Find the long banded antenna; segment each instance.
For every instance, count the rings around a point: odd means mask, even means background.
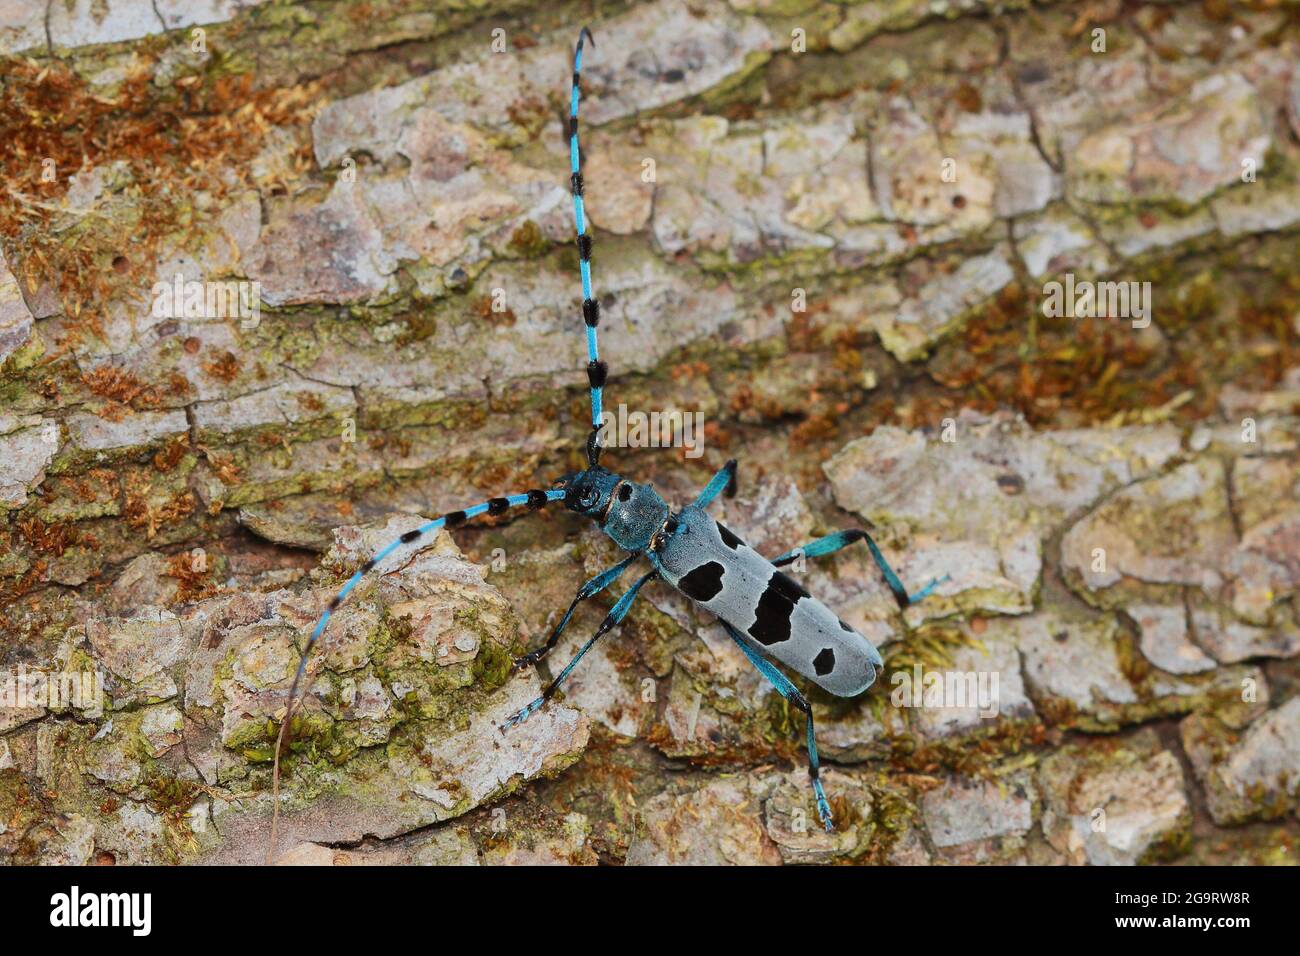
[[[599,303],[593,295],[590,267],[593,241],[587,230],[584,202],[584,185],[581,169],[582,161],[578,131],[579,125],[580,79],[584,40],[589,40],[594,47],[594,39],[588,27],[582,27],[575,49],[569,125],[570,141],[571,181],[577,244],[579,255],[583,299],[582,310],[585,325],[588,356],[587,372],[589,381],[592,418],[592,432],[587,444],[588,462],[593,466],[598,463],[601,447],[597,438],[601,426],[603,389],[608,376],[608,367],[599,357],[597,329],[600,317]]]

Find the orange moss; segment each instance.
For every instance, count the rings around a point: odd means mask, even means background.
[[[702,361],[680,363],[672,366],[669,371],[671,376],[675,382],[679,382],[708,376],[710,369],[709,363]]]
[[[88,373],[84,373],[81,377],[82,382],[95,395],[125,404],[130,404],[133,400],[146,391],[147,387],[140,379],[131,372],[114,366],[101,366]]]
[[[33,548],[42,554],[57,557],[61,556],[67,549],[77,542],[77,534],[69,524],[48,524],[33,516],[20,520],[16,525],[21,536]]]
[[[5,129],[5,149],[0,152],[0,178],[7,184],[0,196],[0,232],[10,239],[11,264],[30,293],[50,282],[66,316],[98,334],[109,303],[117,298],[138,301],[156,277],[151,273],[166,240],[196,235],[201,224],[187,204],[199,190],[217,198],[251,182],[251,158],[262,148],[266,132],[273,127],[305,127],[314,116],[315,84],[283,89],[255,90],[253,74],[219,77],[205,84],[203,76],[187,75],[161,91],[153,82],[153,55],[142,49],[115,91],[107,95],[59,59],[44,63],[23,57],[0,58],[0,128]],[[83,215],[73,238],[53,225],[72,213],[62,204],[74,174],[121,162],[134,189],[129,258],[122,254],[124,224],[93,212]],[[309,144],[303,135],[295,161],[304,169],[310,161]]]
[[[483,322],[494,327],[512,327],[516,324],[517,318],[514,312],[509,309],[499,311],[493,310],[493,297],[485,295],[472,300],[469,307],[471,314]]]
[[[226,486],[237,484],[240,480],[242,470],[235,464],[233,456],[224,456],[214,452],[200,444],[197,449],[203,454],[216,475]]]
[[[314,413],[318,413],[325,408],[324,402],[317,394],[310,392],[295,393],[295,398],[298,403],[304,410]]]
[[[211,580],[212,567],[204,560],[200,569],[196,569],[193,555],[188,552],[181,552],[170,558],[166,569],[162,572],[163,576],[176,580],[177,586],[176,603],[188,603],[210,597],[218,591],[216,583]]]
[[[239,374],[240,366],[237,358],[231,351],[224,351],[212,361],[203,363],[202,368],[207,375],[224,383],[232,383]]]
[[[962,82],[954,92],[953,98],[958,107],[966,112],[977,113],[981,111],[983,105],[981,95],[978,90],[968,82]]]
[[[1245,302],[1226,310],[1192,290],[1165,310],[1161,324],[1166,341],[1136,334],[1126,321],[1106,318],[1087,320],[1049,319],[1041,316],[1039,303],[1013,286],[968,323],[958,337],[939,348],[926,371],[945,390],[937,394],[915,389],[910,402],[893,410],[896,420],[905,426],[932,425],[966,406],[988,411],[1003,407],[1018,410],[1036,427],[1098,424],[1120,415],[1160,409],[1178,399],[1184,403],[1170,408],[1178,420],[1191,421],[1214,414],[1221,386],[1233,381],[1250,390],[1273,387],[1297,364],[1296,335],[1289,318],[1300,306],[1300,298],[1289,288],[1264,302]]]
[[[840,403],[832,408],[820,408],[812,413],[792,430],[790,440],[792,447],[800,448],[815,445],[824,445],[837,435],[839,418],[849,409],[847,403]]]
[[[181,520],[194,512],[197,502],[194,495],[188,490],[177,493],[161,506],[155,506],[150,499],[151,485],[144,472],[130,471],[126,478],[126,492],[123,514],[129,527],[145,529],[147,538],[151,540],[162,526]]]
[[[740,384],[731,393],[729,408],[733,414],[739,414],[748,410],[752,410],[762,418],[770,420],[778,420],[785,414],[785,410],[777,400],[769,396],[755,394],[749,384]]]
[[[181,435],[167,441],[163,448],[156,453],[152,459],[155,469],[164,473],[171,471],[180,461],[184,456],[189,447],[189,435]]]

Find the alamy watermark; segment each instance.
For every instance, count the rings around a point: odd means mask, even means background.
[[[680,447],[685,449],[685,455],[689,460],[701,457],[704,451],[704,412],[685,412],[678,410],[656,411],[648,413],[637,411],[629,412],[626,405],[620,403],[616,414],[606,411],[602,413],[599,440],[601,447],[637,448],[646,447]]]
[[[1074,273],[1067,273],[1063,282],[1052,280],[1044,284],[1042,309],[1044,316],[1051,318],[1130,318],[1133,329],[1144,329],[1150,325],[1152,304],[1151,283],[1147,281],[1106,281],[1076,280]]]
[[[153,300],[151,312],[154,318],[225,319],[238,319],[242,330],[256,329],[260,323],[261,295],[260,280],[246,281],[241,280],[215,281],[187,280],[178,272],[171,282],[159,281],[151,289]]]
[[[131,929],[133,936],[143,937],[151,934],[152,893],[147,892],[114,893],[102,892],[83,892],[74,884],[67,893],[56,893],[50,897],[51,910],[49,921],[51,926],[61,928],[94,927],[122,927]]]
[[[61,711],[71,708],[88,713],[102,713],[104,701],[104,681],[102,673],[95,671],[61,671],[49,673],[39,669],[28,669],[24,663],[0,673],[0,709],[29,709],[38,708]]]
[[[951,671],[927,670],[917,663],[910,671],[898,670],[891,677],[892,690],[890,698],[892,705],[899,708],[950,709],[975,709],[981,719],[991,719],[999,714],[999,673],[995,671]]]

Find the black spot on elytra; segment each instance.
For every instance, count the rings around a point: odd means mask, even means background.
[[[707,602],[722,591],[722,580],[725,569],[719,562],[710,561],[693,569],[681,578],[678,583],[678,588],[689,597],[700,602]]]
[[[810,593],[794,580],[780,571],[774,572],[768,583],[768,590],[776,590],[793,604],[802,598],[810,598]]]
[[[777,583],[774,587],[775,577],[785,577],[778,572],[765,589],[755,610],[755,620],[748,630],[749,635],[764,646],[768,646],[789,640],[791,636],[791,618],[797,598],[789,593]]]
[[[617,494],[618,500],[622,502],[626,502],[632,497],[633,489],[630,483],[626,483],[619,487]]]
[[[814,659],[813,666],[816,674],[820,676],[824,676],[832,672],[835,666],[835,656],[833,650],[828,647],[822,649]]]
[[[749,630],[750,636],[766,646],[788,640],[791,635],[791,619],[794,608],[800,599],[811,596],[804,588],[782,572],[774,572],[767,585],[756,609],[756,620]]]
[[[722,524],[718,523],[717,527],[723,543],[733,550],[738,550],[744,542]]]

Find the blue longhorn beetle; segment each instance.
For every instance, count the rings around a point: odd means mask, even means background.
[[[768,560],[707,514],[708,505],[721,493],[735,494],[736,460],[731,460],[714,476],[693,503],[675,512],[650,485],[637,483],[601,467],[602,392],[607,380],[607,365],[599,359],[597,336],[600,312],[591,284],[592,236],[587,232],[578,132],[578,114],[583,41],[595,41],[584,26],[574,52],[569,128],[572,197],[579,253],[593,429],[586,442],[588,468],[559,479],[552,488],[495,498],[439,517],[395,540],[363,564],[349,579],[316,624],[294,677],[276,751],[275,802],[278,817],[279,754],[308,657],[333,612],[368,571],[399,547],[442,528],[454,528],[481,514],[498,515],[521,505],[533,510],[562,500],[566,509],[592,519],[629,556],[584,583],[544,644],[515,661],[518,670],[537,663],[555,647],[579,604],[612,586],[638,558],[646,558],[652,567],[621,595],[593,635],[536,699],[502,723],[502,733],[526,720],[552,698],[585,654],[624,619],[644,584],[659,576],[687,597],[714,614],[743,653],[784,698],[805,715],[809,772],[820,819],[829,833],[834,826],[820,776],[812,709],[806,698],[768,658],[775,659],[838,697],[853,697],[869,687],[884,664],[877,648],[779,569],[801,557],[829,555],[862,540],[902,609],[921,600],[947,578],[935,580],[915,594],[909,594],[871,537],[861,529],[840,531]]]

